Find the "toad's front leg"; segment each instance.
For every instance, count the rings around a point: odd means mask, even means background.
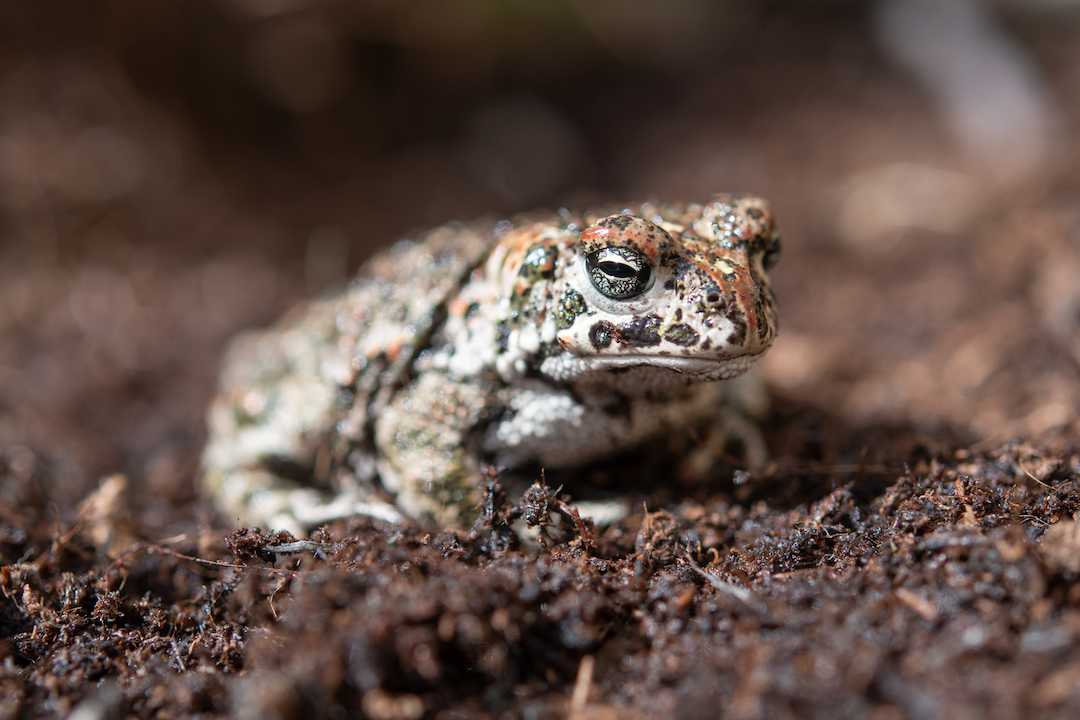
[[[379,454],[378,469],[380,478],[387,489],[397,494],[397,506],[415,517],[429,516],[443,527],[463,527],[469,524],[479,501],[481,480],[478,440],[474,431],[496,411],[498,393],[482,381],[463,381],[441,372],[426,372],[401,391],[379,414],[375,426],[375,440]]]

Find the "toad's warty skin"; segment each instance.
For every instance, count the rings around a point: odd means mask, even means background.
[[[729,408],[721,381],[741,374],[772,345],[778,316],[766,272],[779,255],[779,240],[767,202],[748,195],[718,195],[706,204],[644,204],[468,225],[451,224],[401,242],[369,261],[344,294],[302,306],[270,329],[242,335],[230,349],[208,420],[209,438],[203,457],[204,486],[224,513],[243,522],[298,532],[331,518],[363,511],[394,520],[400,512],[454,528],[471,523],[479,496],[482,462],[511,467],[534,461],[547,468],[571,466],[608,455],[664,433],[707,424],[720,427]]]

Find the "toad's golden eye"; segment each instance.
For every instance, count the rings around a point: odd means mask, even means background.
[[[621,247],[610,247],[588,254],[585,259],[585,266],[591,283],[602,295],[615,300],[628,300],[639,296],[651,287],[653,280],[653,274],[651,266],[642,254],[632,249]]]

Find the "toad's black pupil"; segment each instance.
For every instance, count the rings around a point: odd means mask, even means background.
[[[603,273],[616,278],[630,278],[636,275],[638,270],[627,264],[609,261],[599,263],[598,267]]]
[[[646,259],[639,253],[627,248],[616,247],[599,250],[586,256],[585,263],[589,278],[594,288],[606,297],[616,300],[627,300],[641,295],[652,285],[652,270]]]

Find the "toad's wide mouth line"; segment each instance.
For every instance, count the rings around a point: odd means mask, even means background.
[[[597,371],[628,368],[649,368],[664,369],[687,375],[695,379],[716,380],[734,377],[742,374],[768,350],[767,348],[756,353],[717,358],[679,357],[642,354],[582,358],[583,363],[592,371]]]

